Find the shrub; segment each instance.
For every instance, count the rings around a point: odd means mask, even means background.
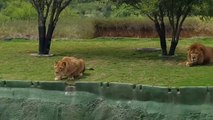
[[[4,15],[10,18],[11,19],[35,19],[37,16],[36,12],[31,4],[22,0],[18,0],[14,1],[8,2],[7,3],[6,8],[1,11],[3,15]]]

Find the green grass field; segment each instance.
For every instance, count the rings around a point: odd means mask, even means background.
[[[0,80],[26,80],[39,81],[43,80],[48,81],[54,80],[53,64],[58,60],[65,56],[74,56],[79,58],[83,58],[86,62],[86,66],[94,68],[96,70],[87,70],[84,75],[79,81],[96,81],[111,82],[134,83],[164,86],[213,86],[213,66],[209,65],[193,67],[186,67],[177,64],[187,59],[186,58],[186,50],[189,45],[196,42],[202,43],[208,46],[213,46],[213,38],[208,38],[184,39],[180,41],[174,58],[164,58],[160,57],[161,51],[151,52],[141,52],[134,50],[137,48],[145,48],[150,47],[159,48],[159,39],[121,39],[123,38],[115,39],[110,38],[106,39],[97,38],[99,39],[71,40],[67,41],[59,40],[53,41],[51,51],[55,55],[52,57],[34,57],[29,54],[36,53],[38,48],[38,41],[25,40],[0,41],[0,49],[1,53],[0,58]]]

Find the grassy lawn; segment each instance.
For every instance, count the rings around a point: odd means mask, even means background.
[[[56,56],[50,57],[34,57],[29,54],[37,52],[38,45],[37,41],[22,40],[0,41],[0,69],[0,80],[30,80],[34,81],[49,80],[49,81],[54,80],[53,63],[65,56],[73,56],[83,58],[86,62],[86,66],[94,68],[96,70],[87,70],[83,78],[79,79],[82,81],[96,81],[111,82],[134,83],[146,84],[150,85],[175,86],[213,86],[213,66],[210,65],[193,67],[187,67],[178,65],[178,63],[184,61],[186,58],[186,49],[191,43],[199,42],[213,47],[213,38],[199,39],[184,39],[179,42],[177,49],[176,56],[173,58],[168,59],[160,57],[161,51],[151,52],[139,52],[134,49],[139,48],[154,47],[159,48],[159,39],[103,39],[98,39],[73,40],[65,41],[59,40],[53,41],[51,51]]]

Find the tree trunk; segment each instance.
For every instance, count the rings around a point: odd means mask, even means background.
[[[162,55],[167,55],[167,49],[166,38],[165,35],[166,37],[165,32],[165,27],[164,23],[161,23],[161,25],[157,22],[155,22],[155,27],[157,31],[160,38],[160,43],[162,51]]]
[[[49,24],[48,27],[47,35],[46,36],[46,40],[47,44],[46,45],[46,49],[49,55],[49,53],[51,44],[53,32],[55,28],[54,24]]]
[[[162,36],[161,38],[160,36],[160,42],[162,51],[162,55],[167,55],[167,51],[166,38]]]
[[[178,43],[178,40],[174,41],[176,40],[172,40],[169,53],[169,56],[173,56],[175,54],[175,50]]]
[[[177,24],[180,22],[177,22],[176,25],[172,30],[173,31],[172,34],[172,39],[170,48],[169,52],[169,56],[171,56],[175,55],[176,46],[177,46],[179,39],[181,30],[182,22],[181,24]],[[178,19],[177,21],[179,21]]]
[[[46,33],[46,29],[45,25],[40,26],[38,27],[39,35],[39,54],[48,54],[46,50],[46,41],[45,37]]]

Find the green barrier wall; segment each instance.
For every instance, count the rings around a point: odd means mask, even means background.
[[[176,88],[158,87],[141,85],[113,83],[91,82],[76,82],[75,86],[70,86],[64,82],[42,82],[20,81],[0,81],[0,120],[213,120],[213,87],[184,87]]]

